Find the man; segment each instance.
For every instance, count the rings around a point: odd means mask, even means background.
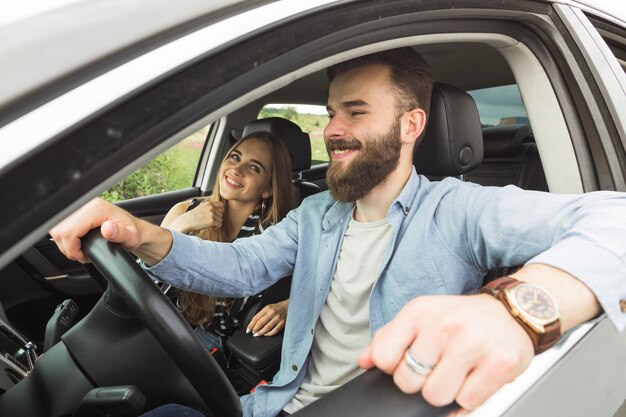
[[[436,406],[456,402],[467,410],[476,408],[501,386],[522,373],[534,354],[554,344],[560,333],[601,313],[600,303],[619,329],[624,327],[626,316],[619,308],[620,298],[626,298],[623,268],[626,244],[625,195],[614,193],[595,193],[577,197],[525,192],[515,188],[485,188],[451,179],[434,184],[416,174],[412,166],[413,148],[426,123],[432,84],[427,62],[408,47],[354,59],[330,69],[329,120],[324,136],[331,160],[327,176],[330,192],[314,195],[263,235],[230,244],[201,242],[140,221],[114,206],[96,199],[50,232],[65,255],[86,262],[78,238],[99,225],[104,238],[121,244],[148,263],[147,271],[163,280],[189,290],[237,297],[257,292],[293,271],[291,299],[283,346],[283,363],[272,384],[259,387],[254,394],[242,398],[245,416],[270,416],[295,412],[362,372],[362,368],[377,367],[392,375],[398,387],[409,394],[421,391],[425,399]],[[526,265],[512,276],[539,287],[522,287],[529,306],[560,308],[560,320],[552,316],[544,336],[517,322],[505,304],[491,294],[453,295],[479,292],[485,271],[498,265]],[[516,287],[520,282],[507,278],[488,290],[504,300],[504,287]]]

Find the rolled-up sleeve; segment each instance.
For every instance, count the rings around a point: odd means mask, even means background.
[[[501,266],[515,266],[535,263],[553,266],[571,274],[590,288],[617,329],[621,331],[626,327],[626,234],[626,194],[614,192],[594,192],[581,195],[562,195],[522,190],[516,187],[482,187],[469,184],[450,188],[450,192],[443,196],[441,202],[441,212],[437,217],[444,240],[455,244],[464,258],[484,271]]]
[[[571,227],[559,234],[551,247],[529,260],[527,264],[537,263],[553,266],[569,273],[587,285],[593,292],[605,311],[616,327],[621,331],[626,327],[626,311],[622,310],[626,299],[626,200],[609,199],[607,193],[597,193],[600,199],[585,205],[578,210],[572,221]]]

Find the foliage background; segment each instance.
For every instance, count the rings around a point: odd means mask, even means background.
[[[185,188],[192,186],[198,162],[207,132],[207,127],[188,137],[149,162],[145,165],[131,174],[102,194],[102,198],[110,202],[114,202]]]

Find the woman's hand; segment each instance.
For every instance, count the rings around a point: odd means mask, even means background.
[[[272,336],[280,332],[284,328],[286,320],[288,305],[288,299],[281,302],[267,305],[252,318],[251,322],[247,325],[246,333],[252,332],[255,337],[260,336]]]
[[[195,208],[189,211],[186,211],[192,201],[179,203],[173,207],[163,221],[162,226],[178,231],[185,234],[197,231],[202,229],[209,228],[217,229],[222,227],[223,219],[223,215],[225,207],[224,203],[220,201],[213,201],[206,199]]]

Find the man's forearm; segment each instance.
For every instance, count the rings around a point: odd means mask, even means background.
[[[602,311],[601,307],[592,291],[583,283],[568,273],[551,266],[540,264],[531,264],[510,275],[521,281],[529,282],[538,285],[550,293],[555,299],[561,315],[561,331],[563,332],[579,324],[589,320],[599,315]]]
[[[131,251],[133,254],[142,260],[148,265],[155,265],[168,255],[171,249],[173,242],[172,233],[168,230],[141,220],[136,224],[141,236],[141,242],[139,246]]]

